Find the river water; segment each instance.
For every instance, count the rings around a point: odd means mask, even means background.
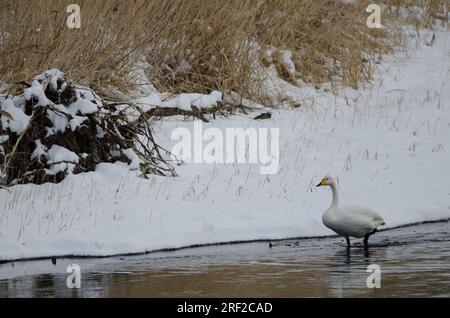
[[[376,233],[370,240],[370,248],[364,249],[360,240],[353,239],[351,250],[347,250],[344,240],[335,237],[304,239],[273,242],[271,248],[268,242],[262,242],[193,248],[169,252],[158,252],[145,255],[96,259],[58,259],[55,266],[50,260],[15,262],[0,265],[0,297],[416,297],[423,296],[427,297],[450,296],[450,224],[448,221],[410,226]],[[81,268],[81,289],[69,289],[66,285],[66,267],[74,262]],[[374,271],[367,272],[369,265],[377,265],[380,271],[375,273],[379,278],[380,288],[367,288],[367,279]]]

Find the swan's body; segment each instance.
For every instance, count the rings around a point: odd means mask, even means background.
[[[364,238],[364,245],[367,245],[369,236],[375,233],[378,227],[384,225],[385,223],[382,217],[376,212],[364,206],[353,206],[339,207],[339,199],[337,189],[333,179],[327,176],[316,186],[323,186],[327,185],[331,187],[333,196],[332,205],[324,212],[322,219],[324,225],[339,235],[346,238],[348,246],[350,246],[350,242],[349,237]]]
[[[324,214],[322,218],[323,224],[341,236],[346,236],[358,238],[361,238],[372,232],[378,227],[385,224],[383,219],[374,211],[368,208],[360,206],[348,206],[335,209],[328,209]]]

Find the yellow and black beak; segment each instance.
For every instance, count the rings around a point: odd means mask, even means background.
[[[318,183],[316,187],[318,187],[326,185],[326,181],[327,180],[323,179],[322,180],[319,184]]]

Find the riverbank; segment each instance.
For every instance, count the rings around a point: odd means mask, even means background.
[[[450,217],[449,190],[445,185],[449,176],[450,96],[450,31],[439,27],[430,46],[431,32],[422,30],[420,38],[414,35],[408,37],[408,54],[402,53],[386,57],[379,66],[372,87],[362,90],[347,89],[337,95],[309,86],[297,87],[277,79],[276,87],[301,107],[294,108],[286,106],[272,111],[271,119],[259,121],[252,120],[256,114],[236,115],[231,118],[220,118],[202,125],[222,129],[230,127],[278,128],[280,132],[280,171],[273,175],[260,175],[259,166],[248,164],[185,164],[177,167],[178,178],[152,176],[148,179],[141,178],[125,164],[100,164],[94,172],[69,176],[61,184],[23,185],[0,190],[0,260],[70,255],[85,256],[104,256],[131,253],[140,253],[200,244],[261,239],[269,240],[296,237],[320,236],[333,234],[321,223],[321,216],[330,203],[331,193],[313,187],[327,173],[337,178],[343,203],[358,203],[370,206],[381,213],[389,227],[410,223]],[[179,118],[156,121],[154,127],[159,143],[169,149],[174,143],[170,138],[171,132],[179,126],[193,131],[193,123]]]

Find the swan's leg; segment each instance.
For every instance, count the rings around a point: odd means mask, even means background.
[[[364,247],[368,247],[368,240],[370,236],[370,234],[366,234],[364,237]]]
[[[367,249],[368,245],[368,240],[370,236],[377,232],[377,229],[376,228],[374,229],[369,233],[364,236],[364,247],[366,247]]]
[[[348,236],[344,237],[346,238],[347,246],[347,248],[350,248],[350,240]]]

